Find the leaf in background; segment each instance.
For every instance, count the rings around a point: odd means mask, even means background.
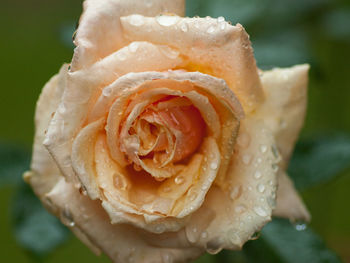
[[[338,263],[342,261],[331,251],[327,248],[319,236],[318,236],[310,229],[305,229],[306,225],[296,225],[294,228],[289,221],[285,219],[275,219],[262,229],[262,239],[280,259],[281,262],[290,263]],[[259,255],[266,255],[266,253]]]
[[[324,183],[336,176],[341,172],[350,167],[350,137],[346,136],[339,135],[335,136],[322,137],[303,141],[297,143],[288,171],[298,189],[302,190],[320,183]]]
[[[223,251],[214,258],[214,261],[199,261],[195,263],[257,263],[327,263],[341,263],[340,259],[330,250],[325,245],[319,236],[317,236],[312,230],[307,229],[305,225],[299,225],[293,226],[287,219],[275,219],[262,229],[261,236],[256,240],[247,242],[244,246],[242,252],[232,251]]]
[[[12,207],[14,228],[15,236],[19,244],[37,256],[44,256],[55,249],[59,245],[66,241],[69,234],[69,232],[59,221],[59,220],[47,212],[41,204],[38,198],[34,194],[28,185],[23,184],[20,189],[15,199]]]
[[[19,184],[22,180],[22,175],[25,170],[29,168],[30,154],[24,149],[18,146],[7,143],[2,142],[0,145],[0,187],[2,187],[11,184]]]

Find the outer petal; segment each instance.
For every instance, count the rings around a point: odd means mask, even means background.
[[[26,173],[25,176],[26,181],[32,185],[35,192],[41,199],[52,188],[59,178],[60,174],[59,169],[47,150],[43,145],[46,130],[48,127],[53,114],[54,114],[57,109],[65,87],[68,65],[63,65],[58,75],[53,76],[50,80],[44,87],[37,103],[35,115],[35,126],[36,126],[32,158],[31,171]]]
[[[158,44],[164,45],[168,45],[179,50],[184,57],[186,63],[180,67],[190,71],[198,71],[224,79],[235,93],[241,102],[245,112],[250,112],[262,101],[264,97],[257,71],[256,65],[248,35],[240,24],[233,26],[224,21],[210,18],[182,18],[175,16],[169,16],[147,17],[139,18],[141,22],[137,24],[133,23],[133,16],[121,17],[121,22],[125,38],[131,41],[147,41]]]
[[[181,263],[190,261],[199,256],[203,251],[202,249],[190,247],[185,238],[182,238],[176,234],[176,240],[183,240],[183,244],[173,244],[169,241],[159,245],[148,243],[148,240],[167,238],[168,234],[154,236],[126,224],[120,224],[114,225],[110,224],[108,216],[102,208],[98,201],[93,201],[87,197],[80,194],[72,185],[67,183],[63,178],[47,196],[55,208],[55,212],[67,226],[68,226],[75,232],[85,233],[85,239],[95,244],[115,262],[123,263],[126,262],[148,262],[161,263],[176,262]]]
[[[96,0],[86,0],[84,3],[84,11],[81,17],[74,42],[77,47],[75,51],[72,63],[72,70],[74,71],[89,66],[95,62],[124,46],[125,42],[121,31],[120,18],[122,16],[133,14],[141,14],[149,16],[155,16],[161,13],[174,13],[183,16],[185,8],[184,5],[185,0]],[[134,22],[137,23],[136,16]]]
[[[301,128],[303,124],[306,110],[307,96],[307,88],[308,78],[307,74],[309,67],[308,65],[299,65],[291,68],[282,69],[277,68],[270,71],[262,72],[261,78],[266,96],[266,101],[258,111],[258,115],[265,119],[269,127],[275,135],[278,148],[282,156],[283,161],[280,166],[285,170]],[[279,188],[277,194],[277,207],[273,215],[285,217],[295,220],[300,219],[305,220],[309,220],[310,216],[296,191],[292,182],[285,173],[280,173],[279,178]]]
[[[249,116],[247,119],[243,120],[235,150],[235,153],[231,161],[228,171],[225,185],[217,184],[212,186],[201,209],[195,212],[192,216],[191,221],[186,228],[186,232],[188,239],[193,245],[198,246],[205,247],[209,253],[218,253],[222,248],[231,249],[238,249],[268,222],[271,218],[272,211],[275,206],[275,194],[277,182],[277,164],[278,160],[271,149],[274,144],[273,135],[267,128],[262,120]],[[264,146],[262,151],[260,146]]]
[[[276,208],[273,212],[274,217],[275,216],[288,218],[294,222],[299,220],[306,221],[310,221],[310,215],[302,200],[299,196],[297,192],[294,187],[294,184],[285,172],[280,172],[278,179],[277,203]]]

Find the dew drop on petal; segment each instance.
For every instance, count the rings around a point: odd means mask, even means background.
[[[244,213],[242,212],[246,211],[246,207],[242,204],[238,205],[234,208],[234,210],[235,212],[239,214]]]
[[[220,23],[225,21],[225,18],[222,16],[221,16],[217,18],[217,21]]]
[[[210,165],[210,167],[212,170],[216,170],[218,168],[218,164],[216,162],[212,162]]]
[[[241,192],[241,186],[235,186],[230,192],[230,196],[231,200],[235,200],[236,199],[240,196]]]
[[[130,24],[134,26],[140,26],[144,24],[144,20],[143,16],[136,14],[132,15],[130,17]]]
[[[157,21],[160,25],[168,27],[169,26],[171,26],[177,23],[179,19],[179,17],[175,16],[160,15],[159,17],[158,15],[156,19]]]
[[[181,31],[186,32],[188,31],[188,27],[187,23],[183,23],[183,25],[182,23],[180,27]]]
[[[267,149],[267,146],[265,145],[260,145],[260,152],[262,153],[266,153]]]
[[[111,95],[112,91],[112,88],[111,87],[107,87],[105,88],[104,88],[102,92],[103,96],[107,97]]]
[[[175,183],[179,185],[183,183],[184,181],[184,177],[180,175],[175,178]]]
[[[208,233],[205,231],[204,230],[201,234],[201,238],[204,239],[206,239],[208,237]]]
[[[265,186],[262,184],[258,184],[257,187],[258,192],[263,193],[265,190]]]
[[[131,53],[135,53],[137,50],[139,46],[139,43],[137,42],[132,42],[129,46],[128,48]]]
[[[258,215],[262,217],[266,217],[268,215],[265,209],[259,206],[255,206],[257,207],[254,207],[254,212]]]
[[[215,27],[214,26],[210,26],[207,30],[207,34],[208,32],[210,34],[215,32]]]
[[[256,179],[260,179],[262,177],[262,173],[258,170],[254,173],[254,178]]]

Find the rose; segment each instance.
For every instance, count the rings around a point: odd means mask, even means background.
[[[286,167],[305,114],[307,76],[308,65],[258,72],[248,37],[241,25],[232,26],[221,18],[182,18],[185,3],[180,0],[160,1],[87,0],[75,40],[76,47],[70,68],[66,65],[46,84],[38,101],[36,113],[36,130],[31,171],[24,175],[46,207],[55,214],[87,245],[97,253],[103,250],[114,262],[184,262],[195,258],[205,251],[216,253],[223,249],[238,249],[270,220],[272,214],[289,218],[309,220],[308,213],[285,172]]]

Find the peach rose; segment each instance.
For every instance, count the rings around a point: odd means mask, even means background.
[[[285,170],[304,118],[306,104],[307,64],[285,69],[276,69],[264,72],[257,69],[248,35],[240,24],[233,26],[222,18],[184,18],[184,0],[85,0],[84,10],[74,42],[77,46],[70,66],[66,65],[46,84],[38,101],[36,113],[36,131],[31,169],[24,177],[48,209],[57,216],[88,246],[96,253],[104,252],[115,262],[185,262],[196,258],[204,252],[216,253],[223,249],[238,249],[269,221],[272,215],[308,220],[309,215]]]

